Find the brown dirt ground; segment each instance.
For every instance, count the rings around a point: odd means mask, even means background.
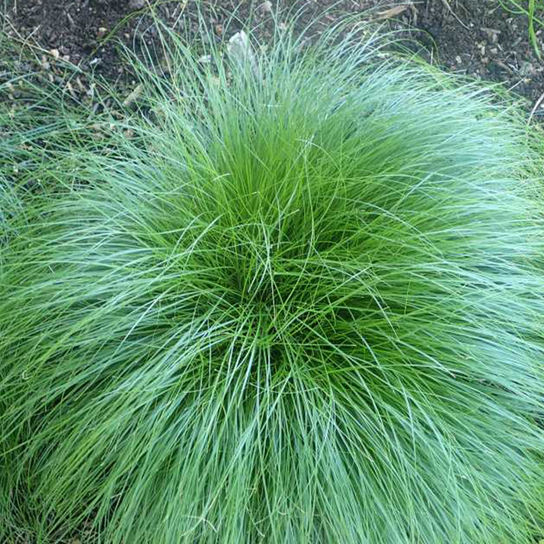
[[[197,6],[203,9],[205,25],[219,37],[223,34],[234,33],[241,24],[248,21],[265,39],[273,24],[271,10],[279,9],[283,14],[276,20],[286,24],[300,12],[299,26],[316,17],[321,17],[324,24],[330,24],[344,14],[360,13],[361,17],[378,19],[387,28],[398,31],[409,47],[432,62],[452,71],[482,79],[501,83],[527,99],[527,110],[531,111],[544,94],[544,63],[538,59],[528,39],[527,22],[523,16],[512,15],[502,9],[498,0],[422,0],[411,2],[404,0],[275,0],[269,1],[234,0],[171,0],[158,2],[156,13],[172,27],[198,25]],[[92,72],[129,87],[133,82],[119,54],[119,41],[136,51],[157,41],[157,31],[149,14],[150,0],[5,0],[0,9],[4,22],[4,31],[24,44],[43,48],[41,62],[45,70],[54,69],[57,56],[77,65],[85,72]],[[544,30],[537,35],[544,51]],[[233,14],[239,22],[228,24]],[[544,106],[536,112],[544,118]]]

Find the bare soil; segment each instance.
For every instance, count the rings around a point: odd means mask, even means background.
[[[529,112],[544,94],[544,64],[537,56],[528,38],[526,17],[507,13],[496,0],[422,0],[413,2],[397,0],[277,0],[258,2],[247,0],[180,1],[172,0],[155,5],[156,13],[170,26],[199,27],[197,7],[204,10],[204,24],[220,38],[224,32],[235,33],[237,24],[227,24],[234,14],[239,26],[248,22],[265,40],[273,24],[287,24],[299,14],[297,25],[304,25],[308,21],[320,16],[323,24],[333,24],[341,15],[360,13],[362,18],[374,19],[390,29],[398,31],[409,47],[432,62],[449,70],[481,79],[500,83],[527,99],[526,106]],[[43,49],[43,69],[52,69],[58,57],[77,65],[85,72],[97,74],[123,85],[131,85],[131,76],[119,51],[120,42],[137,52],[144,46],[152,47],[158,39],[148,0],[6,0],[0,11],[4,20],[4,31],[27,46],[36,46]],[[283,14],[273,23],[272,11],[279,8]],[[537,37],[544,51],[544,32],[538,32]],[[539,108],[537,112],[544,116],[544,108]]]

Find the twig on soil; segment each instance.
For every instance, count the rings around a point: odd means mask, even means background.
[[[8,16],[2,16],[3,20],[8,24],[13,34],[9,34],[11,39],[21,44],[21,52],[27,47],[33,50],[36,50],[41,53],[50,53],[46,49],[42,47],[31,38],[40,30],[40,26],[38,26],[27,36],[24,38]]]
[[[443,3],[448,10],[453,16],[465,29],[470,30],[470,29],[459,17],[454,11],[451,7],[448,1],[449,0],[442,0]]]

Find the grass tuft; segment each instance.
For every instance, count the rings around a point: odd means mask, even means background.
[[[54,543],[85,528],[101,543],[438,544],[526,544],[542,526],[542,433],[538,425],[544,391],[542,324],[544,309],[541,268],[544,233],[537,155],[517,114],[476,85],[463,84],[423,66],[386,59],[372,44],[331,32],[313,46],[285,32],[264,52],[232,54],[212,45],[205,63],[175,36],[165,37],[169,76],[137,63],[142,85],[137,111],[104,127],[99,150],[84,134],[65,149],[53,146],[44,162],[31,166],[49,183],[26,200],[25,215],[10,218],[16,233],[4,247],[0,283],[0,466],[0,536],[9,543],[21,534]]]

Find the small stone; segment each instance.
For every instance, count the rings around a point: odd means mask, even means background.
[[[51,49],[49,52],[53,57],[55,60],[59,58],[60,57],[60,53],[58,49]]]

